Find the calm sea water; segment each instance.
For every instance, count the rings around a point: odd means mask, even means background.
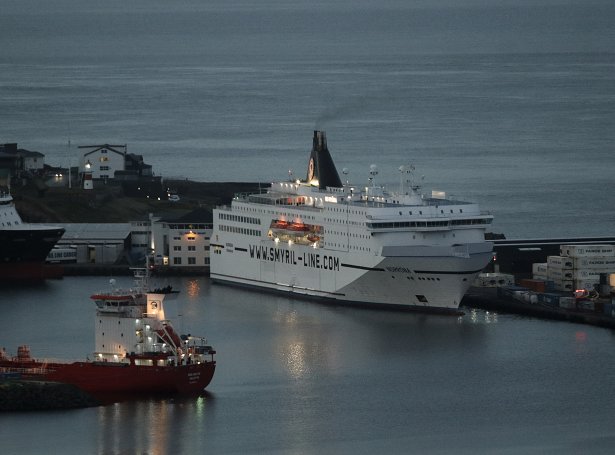
[[[460,199],[477,201],[496,216],[493,230],[510,238],[611,235],[615,216],[613,182],[615,131],[615,8],[610,1],[385,1],[185,1],[178,2],[109,0],[101,4],[72,0],[5,0],[0,15],[0,141],[43,152],[51,165],[77,165],[77,146],[100,143],[127,144],[129,152],[141,154],[158,175],[208,181],[269,181],[304,174],[314,128],[327,130],[330,149],[339,169],[348,167],[353,184],[367,183],[369,164],[378,164],[380,182],[395,189],[400,165],[414,164],[416,181]],[[487,453],[609,453],[615,441],[610,388],[615,376],[612,330],[469,311],[462,319],[338,308],[213,285],[204,279],[178,280],[184,303],[177,311],[187,332],[206,334],[218,350],[219,369],[206,397],[187,400],[150,400],[82,410],[0,415],[2,453],[101,453]],[[35,287],[2,289],[0,300],[0,344],[11,350],[27,342],[39,356],[83,358],[93,349],[93,310],[87,296],[106,285],[100,278],[69,278]]]
[[[379,181],[394,189],[399,186],[398,166],[412,164],[416,167],[415,181],[460,199],[474,200],[496,215],[494,229],[511,238],[561,236],[605,235],[615,221],[615,192],[611,191],[615,162],[615,53],[615,6],[610,2],[569,2],[481,1],[387,2],[338,0],[317,5],[301,0],[263,2],[106,2],[103,7],[74,0],[9,2],[0,18],[0,140],[43,152],[49,164],[77,165],[77,146],[104,143],[127,144],[129,152],[141,154],[158,175],[208,181],[269,181],[287,178],[289,169],[299,178],[305,175],[313,128],[325,129],[337,168],[349,168],[352,183],[367,184],[370,163],[379,165]]]
[[[3,453],[65,453],[68,446],[73,453],[466,453],[611,453],[615,438],[612,414],[615,397],[609,390],[615,378],[614,332],[601,328],[468,310],[463,317],[423,315],[329,306],[211,284],[207,278],[171,280],[182,296],[169,310],[185,333],[204,334],[217,350],[218,369],[206,395],[200,398],[153,399],[78,410],[5,414],[0,416],[0,437]],[[94,319],[89,293],[106,288],[106,280],[99,277],[72,277],[27,289],[3,288],[1,345],[14,350],[17,343],[28,342],[35,355],[83,358],[92,350]],[[130,281],[117,277],[118,286]]]

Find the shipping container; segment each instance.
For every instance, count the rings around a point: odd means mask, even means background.
[[[548,278],[555,281],[570,280],[574,279],[574,269],[564,269],[554,268],[550,267],[547,274]]]
[[[608,279],[608,283],[611,287],[615,287],[615,273],[610,273]]]
[[[535,292],[537,292],[541,293],[546,292],[546,290],[545,281],[540,280],[528,279],[522,279],[519,281],[519,285],[529,289]]]
[[[615,245],[560,245],[560,255],[563,256],[578,258],[584,257],[607,256],[615,257]]]
[[[571,258],[567,257],[559,256],[548,256],[547,258],[548,270],[551,270],[552,268],[565,269],[570,269],[574,268],[574,262]]]
[[[573,275],[575,279],[581,279],[590,280],[600,282],[600,279],[602,272],[592,269],[575,269]]]
[[[546,274],[547,272],[548,263],[544,262],[546,263],[533,263],[532,266],[532,273],[535,274]]]
[[[595,286],[599,284],[599,280],[586,280],[580,279],[578,280],[573,280],[573,288],[575,288],[571,290],[583,289],[590,290],[595,290]]]
[[[615,272],[615,257],[610,257],[599,256],[593,257],[572,258],[573,268],[581,270],[591,270],[595,272]]]
[[[574,284],[572,280],[563,280],[559,281],[554,281],[554,290],[559,291],[566,291],[571,292],[575,290],[575,288]]]

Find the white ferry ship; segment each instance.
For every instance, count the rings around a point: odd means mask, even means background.
[[[213,280],[348,303],[457,313],[460,301],[474,280],[492,257],[492,243],[485,241],[485,229],[492,221],[492,215],[480,211],[478,204],[447,199],[440,193],[427,197],[419,193],[419,186],[403,185],[399,194],[387,193],[373,182],[378,170],[373,165],[370,170],[370,185],[361,189],[341,181],[328,149],[324,132],[315,131],[306,179],[274,183],[262,194],[236,195],[230,206],[214,209],[214,227],[211,242],[211,276]],[[410,170],[402,166],[399,171],[410,174]]]

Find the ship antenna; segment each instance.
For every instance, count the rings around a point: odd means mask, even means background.
[[[349,172],[348,168],[344,167],[342,171],[346,179],[346,186],[349,186],[349,181],[347,175],[348,177]]]
[[[68,188],[71,189],[72,187],[71,173],[72,167],[71,168],[72,163],[71,148],[71,133],[70,122],[69,120],[68,127],[68,139],[67,143],[68,165]]]
[[[415,169],[413,165],[405,166],[403,165],[399,167],[400,175],[400,194],[404,194],[404,192],[405,184],[409,186],[410,182],[410,177]],[[404,174],[407,176],[405,180],[404,178]]]
[[[375,187],[375,177],[378,173],[378,169],[376,165],[375,164],[371,164],[373,165],[370,165],[370,169],[369,173],[370,175],[369,180],[372,185],[372,187]]]

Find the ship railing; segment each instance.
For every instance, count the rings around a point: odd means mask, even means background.
[[[259,194],[266,194],[270,189],[270,187],[268,187],[262,188],[262,187],[257,190],[249,192],[242,192],[234,193],[233,200],[246,200],[248,199],[250,195]]]
[[[54,358],[48,357],[50,358],[44,357],[46,358],[37,358],[35,362],[43,364],[43,368],[47,368],[48,363],[49,364],[69,364],[79,362],[84,362],[84,359],[80,359]]]

